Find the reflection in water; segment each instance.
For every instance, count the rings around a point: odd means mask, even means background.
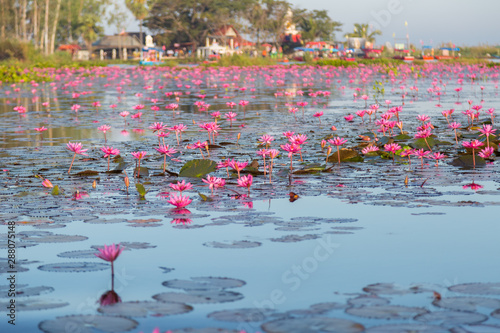
[[[483,188],[483,186],[474,182],[473,180],[471,183],[464,185],[463,184],[463,189],[467,189],[470,188],[472,190],[476,191]]]
[[[192,222],[192,220],[188,218],[176,218],[171,221],[171,224],[183,224],[183,225],[187,224],[191,224]]]
[[[101,296],[99,300],[100,305],[103,306],[115,304],[121,302],[123,302],[122,301],[118,294],[113,290],[109,290],[102,295]]]

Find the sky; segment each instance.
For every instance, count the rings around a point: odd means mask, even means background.
[[[387,41],[393,44],[395,38],[406,38],[407,32],[411,43],[417,46],[424,45],[439,46],[443,43],[452,44],[459,46],[473,46],[481,44],[500,45],[499,21],[500,5],[500,0],[354,0],[288,0],[293,6],[313,10],[327,10],[330,17],[334,20],[342,23],[341,32],[336,33],[336,40],[345,41],[344,34],[352,32],[354,23],[368,23],[372,29],[382,30],[382,35],[376,37],[376,45],[383,45]],[[139,31],[138,23],[130,14],[127,20],[127,31]],[[106,27],[105,34],[116,34],[116,28]],[[129,12],[123,4],[124,12]]]

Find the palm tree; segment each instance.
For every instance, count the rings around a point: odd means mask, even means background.
[[[355,25],[354,23],[354,32],[346,35],[348,37],[353,37],[364,38],[368,41],[370,42],[374,42],[375,41],[375,37],[376,35],[380,35],[383,33],[379,30],[375,30],[370,33],[369,32],[369,25],[367,24],[360,24],[356,23]]]

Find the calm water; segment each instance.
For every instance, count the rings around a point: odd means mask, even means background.
[[[92,255],[103,244],[122,243],[126,249],[115,262],[114,289],[123,303],[151,301],[149,312],[122,310],[105,316],[122,316],[129,326],[115,331],[150,332],[157,326],[162,332],[171,329],[216,327],[229,330],[277,331],[261,325],[274,320],[292,321],[296,318],[339,318],[359,323],[368,329],[385,324],[423,324],[414,318],[376,319],[350,314],[349,308],[372,305],[347,303],[358,296],[376,295],[385,302],[435,313],[447,311],[433,304],[433,290],[445,298],[470,295],[447,289],[465,283],[499,283],[500,269],[497,263],[499,227],[496,219],[500,197],[497,160],[475,168],[450,165],[465,150],[454,143],[454,136],[441,112],[454,107],[453,120],[462,122],[461,141],[478,138],[479,131],[467,127],[466,111],[470,105],[482,105],[478,123],[491,119],[485,110],[499,107],[498,69],[432,64],[417,70],[408,64],[394,71],[379,67],[352,69],[289,67],[240,69],[99,69],[87,72],[59,73],[53,84],[0,86],[1,169],[0,206],[2,227],[1,276],[7,276],[7,222],[16,221],[18,271],[16,275],[17,289],[30,296],[17,295],[18,308],[14,329],[2,315],[0,331],[80,332],[82,328],[57,319],[68,315],[92,321],[113,305],[100,308],[99,299],[112,286],[109,264]],[[226,157],[242,161],[258,160],[263,171],[257,140],[264,134],[275,136],[271,149],[287,142],[281,132],[292,131],[309,136],[303,148],[303,163],[294,155],[294,170],[307,169],[312,163],[325,164],[325,153],[319,142],[337,135],[349,141],[342,147],[360,151],[363,143],[358,136],[376,133],[380,141],[384,140],[373,121],[354,115],[366,107],[361,95],[368,95],[368,105],[380,102],[379,116],[388,109],[385,100],[391,100],[391,106],[404,105],[400,117],[410,138],[400,141],[401,146],[411,144],[419,124],[416,115],[429,114],[437,140],[444,142],[433,149],[450,156],[437,167],[428,159],[423,167],[415,156],[410,166],[403,157],[392,164],[391,157],[365,157],[362,162],[344,162],[323,173],[288,174],[290,160],[284,151],[276,160],[272,185],[263,174],[255,174],[249,197],[235,195],[247,193],[222,169],[212,174],[226,179],[226,189],[218,189],[213,197],[201,179],[186,178],[195,188],[186,192],[193,200],[185,213],[176,212],[160,192],[175,192],[167,186],[179,178],[161,174],[163,159],[154,149],[159,141],[148,127],[154,122],[165,122],[169,127],[181,123],[188,126],[178,146],[173,131],[165,141],[181,152],[168,162],[167,170],[177,174],[186,161],[201,158],[198,150],[187,150],[186,145],[209,137],[196,125],[212,121],[211,111],[231,112],[226,102],[235,102],[236,119],[231,127],[226,119],[218,119],[221,128],[209,158],[217,162]],[[461,327],[466,331],[497,332],[500,322],[492,313],[496,308],[481,307],[476,311],[486,318],[470,322],[440,318],[425,322],[439,332]],[[205,304],[185,302],[194,308],[188,313],[168,315],[151,296],[171,292],[177,297],[212,292],[213,299]],[[104,144],[120,149],[132,185],[126,195],[122,173],[105,173],[107,166],[100,149]],[[250,322],[214,319],[214,311],[252,309],[264,316]],[[142,150],[149,153],[141,165],[148,167],[150,176],[137,180],[132,178],[134,163],[130,152]],[[219,277],[245,281],[240,287],[210,281],[193,289],[188,280],[198,277]],[[73,155],[65,148],[68,141],[81,142],[89,157],[76,157],[70,177],[66,172]],[[402,292],[381,291],[370,295],[362,288],[382,282]],[[63,189],[62,196],[52,196],[37,174]],[[308,101],[303,118],[300,105],[295,118],[288,108],[300,101]],[[141,182],[149,190],[144,201],[139,199],[134,183]],[[297,312],[319,303],[328,303],[324,312]],[[111,125],[106,144],[98,126]],[[210,104],[209,112],[197,110],[197,100]],[[143,104],[142,117],[131,119],[138,104]],[[98,171],[94,176],[78,177],[76,173],[86,170]],[[24,117],[12,109],[20,104],[28,109]],[[10,301],[3,283],[2,308]],[[307,95],[319,91],[330,91],[330,97]],[[482,297],[498,299],[497,293],[476,293]],[[173,102],[180,104],[175,112],[164,107]],[[237,104],[243,99],[249,101],[245,111]],[[44,125],[49,130],[39,134],[33,129]],[[336,147],[332,148],[334,156],[327,166],[336,163]],[[179,92],[179,101],[165,93]],[[73,104],[82,105],[77,114],[71,108]],[[313,114],[322,110],[321,124]],[[351,123],[343,118],[349,114],[356,116]],[[88,194],[75,201],[75,192]],[[118,114],[123,111],[131,112],[126,119]],[[290,192],[300,197],[291,203]],[[373,87],[378,85],[384,88],[384,95]],[[161,108],[156,113],[150,109],[155,104]],[[231,298],[218,298],[229,291]],[[410,292],[417,285],[421,293]],[[211,199],[205,202],[198,192]],[[69,263],[79,268],[64,268]],[[100,101],[98,110],[92,103]]]

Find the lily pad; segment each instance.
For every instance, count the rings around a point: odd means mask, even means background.
[[[303,318],[281,319],[265,323],[261,327],[265,332],[272,333],[309,333],[324,332],[347,333],[355,333],[364,332],[365,328],[363,325],[349,320],[336,318],[318,317],[312,318]]]
[[[16,311],[35,311],[46,310],[64,307],[70,304],[66,302],[52,302],[34,299],[30,299],[18,300],[16,298]],[[0,302],[0,306],[4,309],[11,303],[9,302]]]
[[[163,286],[176,289],[182,289],[188,291],[198,291],[219,290],[227,288],[235,288],[240,287],[246,284],[244,281],[231,278],[217,277],[195,277],[190,280],[178,280],[178,279],[166,281],[162,283]]]
[[[40,296],[38,295],[49,293],[54,291],[54,288],[45,286],[31,287],[29,287],[17,285],[16,288],[16,297],[21,297]],[[5,298],[9,297],[8,295],[10,287],[9,285],[4,285],[0,286],[0,297]]]
[[[367,286],[363,288],[363,291],[370,293],[376,294],[391,295],[399,295],[412,294],[424,292],[428,292],[433,291],[423,287],[417,286],[406,287],[390,283],[378,283],[372,284]]]
[[[481,324],[477,325],[464,325],[460,327],[452,328],[451,331],[453,333],[500,333],[500,326],[488,325],[484,325]]]
[[[146,167],[141,166],[140,168],[134,168],[134,175],[137,175],[139,172],[139,177],[148,177],[149,175],[149,169]]]
[[[242,309],[226,310],[213,312],[207,315],[210,318],[221,321],[232,322],[260,322],[264,321],[274,314],[274,310],[269,309],[247,308]]]
[[[466,294],[481,295],[500,295],[500,283],[469,283],[465,284],[461,284],[452,286],[448,288],[450,291],[455,292]]]
[[[348,300],[348,304],[352,306],[375,306],[386,305],[390,303],[389,299],[382,298],[375,295],[364,295]]]
[[[426,313],[419,315],[414,318],[415,320],[424,322],[429,323],[434,323],[447,326],[456,325],[469,324],[477,324],[487,320],[488,318],[487,316],[479,313],[459,311],[438,311],[434,312]]]
[[[436,141],[431,137],[428,137],[427,139],[427,143],[426,142],[423,138],[415,140],[415,141],[409,144],[409,146],[415,149],[423,149],[428,150],[431,146],[431,148],[435,146],[436,145]]]
[[[94,170],[83,170],[85,171],[81,171],[75,174],[76,176],[85,177],[90,176],[94,176],[99,174],[99,172]]]
[[[365,333],[426,333],[447,333],[451,332],[448,329],[438,326],[423,324],[395,324],[391,325],[385,325],[368,328]]]
[[[176,333],[241,333],[241,330],[234,330],[223,328],[184,328],[182,329],[178,329],[170,330],[167,332]]]
[[[460,167],[473,167],[474,165],[474,160],[472,156],[473,155],[461,155],[453,160],[453,161],[449,163],[453,166]],[[484,159],[478,156],[475,156],[475,166],[477,167],[481,167],[486,165],[486,163]]]
[[[179,173],[179,177],[194,177],[198,178],[202,177],[208,173],[216,171],[217,163],[211,160],[207,159],[195,159],[185,163],[181,169]]]
[[[500,300],[491,298],[473,297],[448,297],[433,301],[433,305],[443,308],[451,310],[462,311],[470,311],[472,312],[477,311],[477,307],[482,307],[490,309],[495,309],[500,308]]]
[[[344,304],[332,302],[326,302],[324,303],[320,303],[311,305],[308,309],[304,309],[292,310],[286,312],[287,315],[296,316],[315,316],[323,314],[333,310],[342,310],[348,307]]]
[[[96,254],[96,250],[78,250],[74,251],[69,251],[61,253],[56,256],[64,258],[82,259],[85,259],[98,258],[94,255]]]
[[[352,315],[368,318],[383,319],[407,319],[415,317],[417,315],[423,314],[428,312],[426,309],[417,307],[411,307],[392,305],[382,305],[378,306],[368,306],[348,308],[345,312]]]
[[[186,304],[170,302],[171,303],[162,302],[142,301],[140,302],[121,302],[104,306],[102,306],[97,310],[101,313],[109,315],[115,315],[131,317],[145,317],[149,315],[154,317],[187,313],[193,310],[193,307]]]
[[[314,234],[307,234],[305,235],[288,235],[278,238],[272,238],[271,241],[276,242],[288,243],[297,242],[308,240],[311,240],[319,238],[319,236]]]
[[[59,317],[53,320],[48,320],[44,321],[39,324],[39,329],[46,333],[65,333],[70,332],[89,333],[93,333],[97,330],[111,333],[127,331],[130,331],[134,329],[138,326],[138,322],[134,320],[126,318],[114,316],[84,315],[74,315],[72,316]]]
[[[341,149],[340,152],[340,158],[341,162],[346,162],[353,161],[357,162],[358,161],[354,159],[358,157],[359,157],[359,153],[357,151],[350,149]],[[333,163],[337,162],[338,164],[338,154],[336,150],[334,150],[328,158],[327,161]]]
[[[171,292],[161,293],[153,296],[154,299],[163,302],[177,302],[191,304],[199,304],[220,303],[231,302],[239,300],[245,297],[240,293],[224,290],[209,290],[211,291],[197,292],[181,293]]]
[[[208,247],[219,248],[231,248],[236,249],[251,248],[258,247],[262,245],[262,243],[258,242],[247,241],[243,240],[244,241],[238,241],[216,242],[217,241],[205,243],[203,245]]]
[[[81,272],[85,272],[105,270],[110,268],[110,264],[87,262],[71,262],[69,263],[48,264],[37,267],[38,269],[43,271],[58,272],[66,273]]]

